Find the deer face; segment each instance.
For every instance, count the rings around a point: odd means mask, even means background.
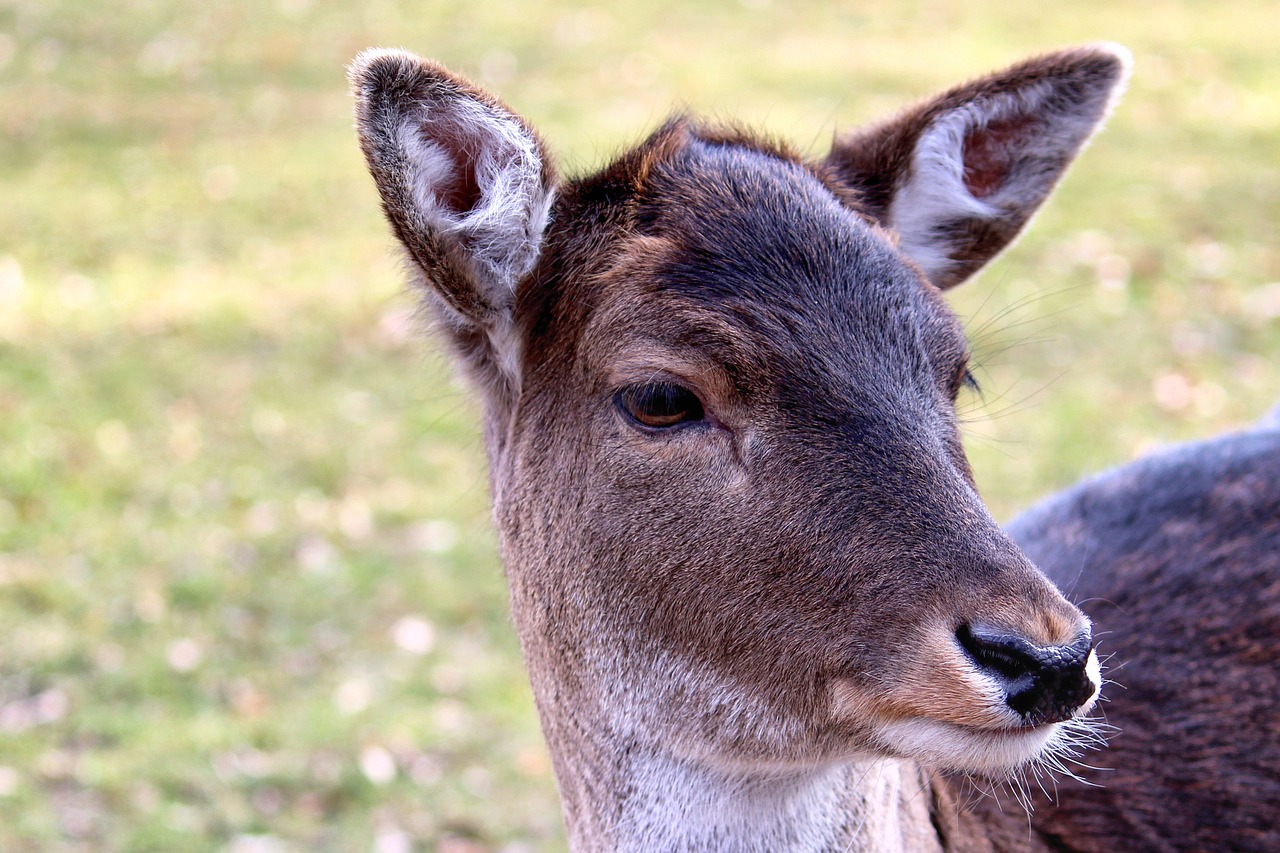
[[[538,138],[506,107],[440,68],[398,52],[365,55],[354,68],[362,142],[385,207],[460,358],[485,390],[495,505],[516,620],[545,727],[552,736],[585,709],[629,738],[724,764],[772,762],[784,767],[851,756],[891,755],[970,770],[1006,770],[1038,755],[1062,723],[1089,710],[1100,682],[1087,622],[999,531],[975,492],[957,429],[953,403],[967,375],[965,341],[939,289],[959,282],[1017,233],[1102,116],[1124,66],[1113,50],[1090,48],[1045,57],[945,94],[879,128],[839,141],[825,161],[813,164],[746,136],[673,122],[599,174],[557,186]]]

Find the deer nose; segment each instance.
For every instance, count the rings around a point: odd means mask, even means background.
[[[1069,720],[1094,694],[1098,686],[1088,672],[1093,649],[1092,633],[1086,628],[1070,645],[1039,646],[1008,630],[979,624],[964,624],[956,630],[957,639],[977,667],[1003,687],[1007,705],[1021,715],[1032,726]]]

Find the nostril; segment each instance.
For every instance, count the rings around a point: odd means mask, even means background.
[[[1033,673],[1040,667],[1036,653],[1038,648],[1022,638],[1010,633],[980,625],[964,624],[957,631],[957,637],[962,647],[981,668],[992,670],[1007,678],[1014,678]]]
[[[1069,718],[1093,696],[1096,686],[1086,672],[1093,645],[1091,635],[1086,631],[1070,645],[1039,646],[1012,632],[979,624],[964,624],[956,630],[957,640],[977,667],[1003,686],[1007,705],[1035,724],[1061,721]]]

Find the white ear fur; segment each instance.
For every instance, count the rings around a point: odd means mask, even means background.
[[[957,273],[965,250],[959,246],[954,229],[960,224],[1021,217],[1014,231],[1019,230],[1034,212],[1070,162],[1097,129],[1123,91],[1132,61],[1128,50],[1117,44],[1090,45],[1090,51],[1109,54],[1121,64],[1120,76],[1093,95],[1064,98],[1054,77],[1034,79],[1019,87],[992,91],[935,116],[918,136],[905,174],[901,176],[885,215],[886,223],[899,235],[899,248],[935,282],[946,282]],[[1021,121],[1036,125],[1016,142],[1016,167],[989,193],[978,195],[966,184],[965,141],[1005,122]],[[1101,98],[1101,106],[1089,105],[1089,97]]]
[[[539,142],[525,124],[499,102],[454,75],[403,50],[373,49],[362,52],[352,64],[350,75],[357,100],[357,121],[362,143],[389,219],[408,250],[448,305],[466,321],[483,323],[512,308],[517,283],[532,270],[537,260],[554,193]]]
[[[887,212],[885,223],[899,235],[899,249],[916,263],[930,280],[937,281],[953,266],[952,247],[936,230],[940,224],[969,218],[988,219],[998,215],[998,210],[976,198],[963,184],[963,144],[969,128],[979,119],[968,106],[943,117],[921,135],[911,159],[908,175],[895,194]]]
[[[460,100],[448,106],[450,113],[446,121],[435,117],[436,108],[418,104],[417,111],[405,111],[395,134],[410,168],[410,189],[424,225],[451,236],[469,248],[480,275],[498,292],[492,294],[491,304],[509,302],[517,282],[531,270],[537,259],[553,193],[542,181],[543,164],[535,142],[519,123],[475,102]],[[479,195],[477,204],[468,210],[454,210],[442,202],[442,187],[454,186],[462,179],[457,172],[462,168],[472,168]],[[443,144],[432,140],[433,123],[448,122],[451,131],[464,135],[470,164],[459,163]]]

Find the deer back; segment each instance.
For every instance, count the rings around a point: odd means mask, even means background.
[[[1251,430],[1171,449],[1090,479],[1028,511],[1007,528],[1025,551],[1092,617],[1112,683],[1104,709],[1106,721],[1120,729],[1105,749],[1087,761],[1106,770],[1089,774],[1098,787],[1064,786],[1055,802],[1041,803],[1035,815],[1037,827],[1073,840],[1072,849],[1280,850],[1280,588],[1280,421],[1273,417]]]

